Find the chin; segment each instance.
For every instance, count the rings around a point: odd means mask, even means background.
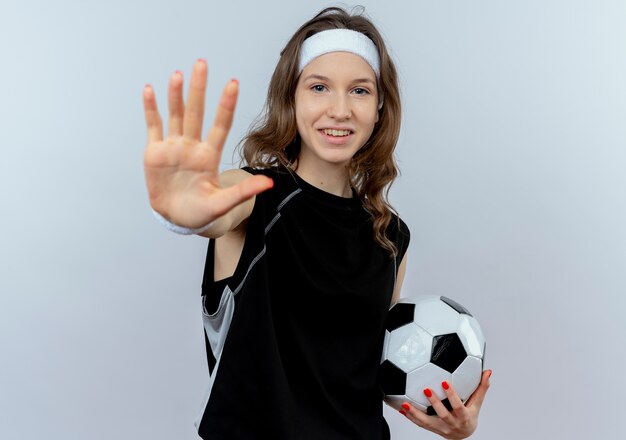
[[[347,167],[350,163],[352,159],[353,155],[348,157],[344,157],[338,158],[340,157],[334,157],[322,158],[325,162],[330,163],[337,166],[343,166]]]

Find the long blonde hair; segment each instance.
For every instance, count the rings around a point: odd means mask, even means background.
[[[251,167],[260,168],[281,165],[286,166],[297,161],[300,150],[300,138],[297,130],[295,110],[295,94],[299,76],[298,63],[301,45],[310,36],[327,29],[342,28],[358,31],[369,37],[377,47],[380,57],[380,76],[378,82],[379,96],[385,101],[379,112],[379,118],[369,139],[354,156],[348,168],[351,183],[365,207],[373,215],[373,232],[375,241],[393,256],[397,253],[396,245],[385,234],[395,212],[388,200],[389,189],[398,174],[398,168],[393,154],[399,137],[401,121],[401,107],[397,72],[379,32],[371,21],[363,15],[363,9],[359,8],[351,14],[345,10],[337,7],[330,7],[323,10],[299,28],[284,47],[270,82],[264,112],[240,143],[242,159]]]

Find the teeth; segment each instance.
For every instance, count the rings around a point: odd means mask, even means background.
[[[338,130],[328,129],[324,129],[324,133],[328,135],[335,136],[346,136],[350,134],[350,131],[348,130]]]

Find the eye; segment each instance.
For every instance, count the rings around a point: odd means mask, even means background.
[[[316,84],[312,86],[311,89],[312,90],[316,92],[323,92],[327,89],[326,88],[324,85],[320,84]]]
[[[353,92],[358,95],[363,95],[370,94],[370,93],[367,89],[360,87],[358,87],[354,89],[353,88]]]

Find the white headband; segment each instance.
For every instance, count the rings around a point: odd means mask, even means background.
[[[299,71],[301,73],[305,67],[314,59],[326,53],[342,51],[349,52],[357,55],[364,59],[373,69],[378,79],[380,75],[380,64],[378,51],[372,40],[365,35],[359,32],[347,29],[330,29],[315,34],[305,40],[302,45],[300,50]]]

